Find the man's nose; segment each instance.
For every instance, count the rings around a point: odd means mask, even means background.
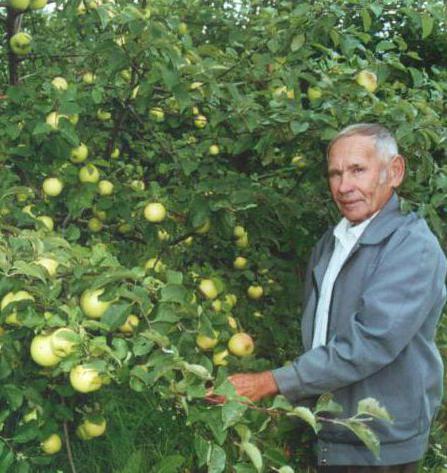
[[[339,193],[344,194],[352,192],[354,189],[353,182],[347,174],[342,174],[340,177],[339,186],[339,190],[338,188]]]

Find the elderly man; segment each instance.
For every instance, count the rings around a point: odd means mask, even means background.
[[[254,400],[280,393],[295,403],[330,391],[343,407],[345,416],[354,414],[359,400],[368,397],[376,398],[393,416],[395,422],[375,421],[371,425],[381,441],[381,455],[379,460],[348,430],[331,425],[323,428],[318,436],[317,450],[319,471],[331,473],[383,472],[404,473],[416,472],[417,465],[427,448],[430,425],[441,402],[443,365],[434,340],[436,327],[445,301],[446,260],[438,242],[423,219],[412,213],[405,215],[400,212],[399,203],[395,190],[404,179],[405,163],[397,148],[395,140],[387,129],[377,124],[358,124],[346,128],[335,137],[328,147],[328,177],[331,194],[343,217],[336,227],[328,230],[314,248],[307,271],[302,322],[302,335],[305,352],[289,366],[262,373],[244,373],[231,376],[230,380],[239,394]]]

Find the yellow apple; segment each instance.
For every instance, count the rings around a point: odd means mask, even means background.
[[[107,180],[100,180],[98,184],[98,193],[102,196],[108,196],[112,194],[114,189],[114,187],[113,183]]]
[[[91,72],[87,72],[83,74],[82,79],[84,83],[90,85],[94,83],[96,79],[96,75]]]
[[[228,350],[224,350],[219,352],[216,352],[213,356],[212,360],[214,365],[217,366],[224,366],[228,365],[228,360],[227,362],[226,358],[229,354]]]
[[[92,437],[91,437],[86,433],[84,424],[80,424],[76,429],[76,434],[78,438],[84,441],[89,440],[91,440]]]
[[[59,263],[55,260],[51,258],[45,257],[41,257],[36,260],[36,263],[45,268],[49,275],[50,276],[52,277],[56,275]]]
[[[208,233],[211,227],[211,223],[210,219],[206,219],[206,220],[203,224],[196,228],[195,229],[195,233],[200,234],[204,234]]]
[[[8,292],[2,299],[0,306],[0,310],[3,311],[10,303],[17,302],[25,300],[29,300],[34,301],[34,297],[26,291],[21,290],[16,292]],[[14,310],[6,317],[5,322],[10,325],[17,325],[17,326],[21,325],[17,317],[17,312],[18,311]]]
[[[305,165],[304,157],[301,155],[295,155],[291,160],[291,164],[295,165],[296,167],[301,168],[305,167],[306,163]]]
[[[182,22],[178,24],[178,31],[181,35],[185,35],[188,31],[188,25],[186,23]]]
[[[170,239],[170,235],[169,234],[166,230],[162,229],[159,229],[157,233],[158,239],[161,241],[166,241]]]
[[[53,352],[51,344],[51,340],[49,336],[38,335],[33,338],[30,348],[30,353],[32,358],[35,362],[41,366],[46,367],[51,367],[56,365],[60,362],[61,358],[59,357]]]
[[[144,191],[146,186],[145,187],[145,183],[141,180],[132,180],[130,184],[131,189],[135,191]]]
[[[225,302],[230,308],[231,309],[236,305],[237,301],[237,296],[234,294],[228,293],[230,294],[226,294],[224,300]]]
[[[256,285],[257,286],[253,285],[247,289],[247,294],[250,299],[256,300],[260,299],[263,295],[264,292],[262,286]]]
[[[310,101],[314,101],[320,99],[322,96],[322,92],[320,88],[316,87],[309,87],[307,91],[307,95]]]
[[[127,318],[124,324],[119,327],[119,331],[122,333],[127,334],[132,334],[139,324],[139,319],[136,315],[130,314]]]
[[[59,123],[62,117],[63,118],[69,118],[65,115],[59,114],[56,112],[52,112],[47,115],[46,119],[46,123],[54,129],[58,129]]]
[[[97,217],[93,217],[88,220],[88,225],[87,223],[88,228],[91,232],[96,233],[100,232],[103,228],[103,224],[100,219],[96,218]]]
[[[68,86],[68,83],[65,78],[61,77],[55,77],[52,81],[51,83],[56,89],[61,90],[67,90]]]
[[[237,321],[234,317],[230,315],[230,316],[227,317],[227,321],[228,325],[231,329],[236,330],[238,326]]]
[[[86,419],[83,423],[84,432],[91,438],[98,437],[104,434],[106,430],[107,425],[106,420],[103,416],[99,419]]]
[[[220,149],[218,145],[215,144],[210,146],[208,151],[210,155],[215,156],[219,154],[220,153]]]
[[[30,0],[8,0],[8,5],[12,8],[19,11],[23,11],[27,9],[28,8],[30,4]]]
[[[214,300],[211,305],[212,305],[213,310],[216,312],[220,312],[222,309],[222,302],[219,300]]]
[[[49,0],[30,0],[30,7],[28,7],[32,10],[36,10],[44,8],[47,5],[48,1]]]
[[[245,248],[249,246],[248,234],[245,234],[241,237],[236,239],[235,244],[238,248]]]
[[[159,258],[150,258],[145,264],[145,269],[146,271],[151,270],[153,270],[158,273],[164,270],[165,266]]]
[[[50,340],[51,349],[58,357],[63,358],[69,355],[74,352],[79,342],[79,337],[77,333],[73,330],[67,327],[63,327],[57,329],[49,336]]]
[[[217,344],[218,342],[218,333],[214,331],[214,337],[209,337],[205,335],[201,334],[197,335],[196,340],[196,344],[201,350],[206,351],[212,350]]]
[[[239,357],[243,357],[248,356],[253,353],[254,349],[254,344],[253,340],[250,335],[243,332],[240,332],[233,335],[230,339],[228,343],[228,348],[230,352]]]
[[[205,128],[207,124],[207,120],[206,116],[202,115],[198,114],[200,115],[195,116],[194,121],[194,123],[197,128],[201,129]]]
[[[247,258],[241,256],[237,256],[233,262],[233,267],[236,269],[241,270],[246,268],[248,262]]]
[[[160,223],[165,219],[166,215],[166,210],[162,203],[154,202],[146,205],[144,209],[144,216],[147,221],[154,223]]]
[[[102,380],[97,370],[93,368],[89,368],[84,365],[78,365],[71,369],[69,377],[71,385],[76,391],[84,393],[88,393],[100,389],[102,385]]]
[[[80,169],[79,172],[79,178],[80,182],[85,183],[95,183],[95,184],[99,181],[100,177],[100,174],[98,168],[93,164],[90,163]]]
[[[88,289],[83,292],[80,299],[80,305],[82,310],[87,317],[95,319],[100,319],[112,303],[112,301],[102,301],[98,298],[104,293],[104,289],[100,288],[102,289],[90,290]]]
[[[112,118],[112,114],[110,112],[99,109],[97,112],[97,118],[101,121],[107,121],[111,119]]]
[[[64,186],[62,182],[59,178],[55,177],[49,177],[44,180],[42,186],[43,191],[46,195],[54,197],[54,196],[58,196],[62,191]]]
[[[52,218],[48,216],[42,215],[44,216],[40,216],[36,217],[36,220],[42,223],[49,231],[53,231],[54,227],[54,222]]]
[[[218,291],[214,282],[210,279],[202,279],[200,283],[199,288],[200,291],[204,297],[211,300],[215,299],[218,295]]]
[[[159,107],[154,107],[150,109],[149,114],[151,118],[158,122],[163,122],[165,117],[164,111]]]
[[[240,225],[236,225],[233,230],[233,236],[236,238],[241,238],[248,234],[247,233],[244,227]]]
[[[373,93],[377,88],[378,83],[376,74],[367,70],[361,70],[356,76],[356,82],[361,86],[371,93]]]
[[[78,123],[79,119],[79,114],[72,114],[68,116],[68,120],[74,125],[76,125]]]
[[[41,443],[41,448],[44,453],[48,455],[52,455],[60,451],[62,447],[62,442],[61,437],[57,434],[52,434],[47,438],[43,441]]]
[[[88,156],[89,151],[87,146],[83,143],[80,143],[80,145],[72,149],[70,154],[70,158],[73,163],[80,163],[86,160]]]
[[[120,149],[118,148],[116,148],[111,152],[110,157],[113,159],[118,159],[120,155]]]

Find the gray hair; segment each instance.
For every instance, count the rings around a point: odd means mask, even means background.
[[[331,141],[328,146],[327,153],[328,158],[331,150],[331,149],[336,142],[342,138],[354,136],[354,135],[367,136],[371,137],[375,139],[375,146],[377,157],[385,163],[389,163],[392,159],[392,158],[398,154],[398,148],[397,143],[393,135],[388,129],[381,125],[373,123],[360,123],[352,125],[346,127],[337,134]]]

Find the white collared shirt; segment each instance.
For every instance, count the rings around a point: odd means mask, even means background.
[[[371,221],[379,212],[376,212],[373,216],[357,225],[352,225],[345,217],[340,221],[334,229],[333,233],[335,238],[335,247],[323,279],[320,296],[318,301],[315,319],[315,324],[312,348],[327,344],[327,332],[329,315],[329,311],[333,288],[336,279],[349,254],[367,226]]]

